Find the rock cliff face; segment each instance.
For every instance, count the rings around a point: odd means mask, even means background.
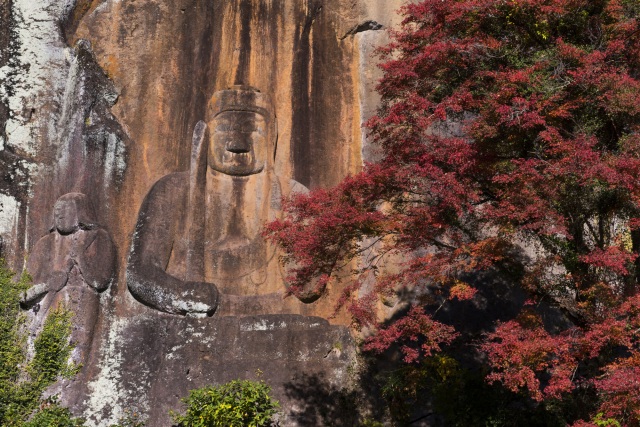
[[[127,287],[127,265],[136,227],[145,213],[139,210],[155,182],[172,173],[192,171],[188,182],[203,182],[205,213],[163,202],[167,211],[186,209],[180,226],[191,230],[193,223],[204,222],[197,245],[184,243],[184,256],[171,243],[164,269],[189,257],[194,246],[210,252],[221,246],[206,239],[222,219],[209,220],[209,211],[238,212],[241,231],[220,237],[228,249],[216,259],[231,259],[239,270],[257,263],[258,250],[245,250],[232,237],[260,238],[249,225],[275,217],[280,194],[335,184],[375,155],[361,129],[362,123],[374,111],[377,100],[373,88],[379,74],[371,51],[388,40],[384,29],[396,23],[400,0],[41,0],[4,0],[0,5],[0,249],[11,266],[21,271],[38,240],[49,233],[66,235],[52,218],[54,202],[65,193],[83,193],[94,212],[95,223],[109,234],[118,254],[110,288],[100,294],[100,309],[89,359],[77,381],[59,386],[64,401],[96,425],[105,426],[118,419],[124,409],[136,407],[149,417],[151,427],[168,425],[168,409],[178,407],[178,400],[191,388],[238,378],[251,378],[260,369],[285,407],[284,425],[304,424],[304,396],[287,393],[305,378],[322,378],[331,388],[343,384],[356,353],[345,315],[327,320],[333,311],[333,298],[302,302],[292,297],[282,300],[285,287],[281,275],[273,274],[262,289],[218,283],[219,305],[213,317],[200,318],[161,310],[134,297]],[[259,184],[232,184],[259,189],[242,192],[242,206],[216,189],[208,172],[198,175],[194,172],[194,130],[201,119],[209,125],[204,150],[215,136],[208,102],[219,90],[250,85],[268,99],[275,127],[268,165],[270,189],[261,192]],[[190,278],[189,268],[167,269],[179,281],[214,282],[217,276],[206,269],[201,278]],[[159,240],[176,238],[179,233],[170,227],[156,235]],[[76,254],[62,255],[72,275]],[[76,218],[76,229],[96,230]],[[269,197],[271,209],[253,209]],[[231,176],[229,183],[252,179]],[[272,262],[265,272],[280,269]]]

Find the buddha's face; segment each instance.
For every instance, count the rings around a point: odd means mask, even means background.
[[[78,229],[78,218],[76,204],[74,200],[58,200],[54,207],[54,220],[55,226],[59,233],[64,235],[72,233]]]
[[[214,170],[228,175],[243,176],[260,173],[264,170],[268,154],[268,125],[264,117],[258,113],[246,111],[226,111],[219,114],[208,122],[210,137],[208,156],[208,166]]]

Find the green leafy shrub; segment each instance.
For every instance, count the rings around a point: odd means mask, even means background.
[[[72,313],[63,308],[54,309],[44,322],[43,329],[34,342],[34,357],[28,361],[26,343],[27,333],[24,327],[25,317],[19,306],[20,296],[30,285],[30,278],[24,274],[19,281],[13,280],[14,273],[7,268],[4,261],[0,259],[0,425],[4,427],[29,427],[68,426],[79,427],[83,425],[81,419],[74,419],[68,411],[58,405],[54,398],[46,400],[42,398],[43,391],[56,381],[59,376],[70,377],[76,373],[78,368],[68,362],[73,347],[69,342]]]
[[[33,379],[37,379],[40,383],[52,384],[59,375],[65,378],[70,378],[78,372],[79,367],[73,364],[68,363],[73,347],[68,342],[68,338],[71,332],[71,320],[73,313],[66,309],[62,308],[56,308],[46,319],[42,330],[36,339],[34,344],[35,350],[35,355],[28,368],[29,373]]]
[[[25,337],[20,331],[25,318],[20,314],[19,303],[20,293],[29,287],[25,280],[16,283],[12,279],[13,273],[5,267],[0,259],[0,425],[16,425],[13,421],[25,406],[25,402],[18,398],[19,392],[18,381],[21,373],[20,366],[24,361],[25,357],[24,349]]]
[[[598,413],[594,419],[593,422],[597,427],[621,427],[621,424],[616,420],[612,418],[604,419],[604,414],[602,413]]]
[[[27,422],[22,427],[84,427],[84,421],[78,418],[74,418],[68,409],[60,407],[55,398],[43,404],[36,414]]]
[[[183,400],[187,408],[184,415],[172,413],[175,422],[181,427],[243,427],[274,426],[273,418],[280,404],[270,397],[271,388],[262,381],[236,380],[218,386],[209,386],[189,391],[189,396]]]

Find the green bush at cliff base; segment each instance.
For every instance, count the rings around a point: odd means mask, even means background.
[[[82,419],[74,418],[68,409],[60,406],[55,399],[51,399],[51,400],[42,404],[37,413],[35,413],[31,419],[22,426],[24,427],[84,427],[85,425]]]
[[[235,380],[218,386],[208,386],[190,391],[189,397],[182,399],[187,408],[184,415],[172,413],[174,421],[181,427],[243,427],[274,426],[273,418],[279,407],[278,402],[270,398],[271,388],[262,381]]]
[[[82,427],[82,420],[73,418],[67,409],[61,408],[53,398],[46,400],[42,398],[43,391],[60,377],[72,377],[77,371],[77,367],[67,362],[73,348],[69,343],[72,313],[64,308],[53,310],[44,323],[42,332],[37,336],[34,345],[35,354],[31,360],[27,360],[27,332],[24,327],[25,317],[19,306],[20,295],[30,286],[30,280],[26,274],[18,281],[13,280],[14,273],[7,268],[4,261],[0,259],[0,425],[4,427]]]

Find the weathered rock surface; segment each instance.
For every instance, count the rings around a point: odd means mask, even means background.
[[[97,207],[98,222],[104,224],[115,216],[110,211],[123,178],[126,161],[126,146],[129,142],[126,133],[109,110],[118,98],[116,88],[96,62],[88,41],[79,41],[74,48],[66,44],[61,26],[74,10],[74,2],[17,0],[2,2],[0,38],[3,42],[0,53],[0,168],[2,179],[0,183],[0,235],[3,241],[3,255],[16,270],[22,268],[26,253],[49,227],[50,210],[57,198],[63,194],[74,191],[86,193],[91,203]]]
[[[309,304],[281,297],[285,287],[280,278],[271,282],[264,294],[246,288],[234,295],[228,283],[221,283],[220,306],[213,317],[198,319],[155,311],[136,300],[127,289],[126,265],[139,210],[150,189],[161,177],[190,170],[193,129],[198,121],[206,119],[207,104],[215,92],[238,84],[254,86],[271,99],[277,130],[271,169],[281,183],[296,181],[311,189],[336,183],[376,155],[360,127],[378,103],[373,88],[379,73],[371,56],[374,47],[387,42],[385,29],[398,20],[394,12],[402,0],[77,0],[4,0],[0,5],[0,249],[12,267],[20,270],[35,244],[49,230],[52,206],[59,196],[71,192],[84,193],[97,214],[95,220],[112,236],[118,256],[114,285],[102,294],[95,332],[96,348],[83,370],[88,392],[85,399],[65,401],[101,427],[117,419],[123,409],[135,406],[150,416],[150,426],[168,426],[166,414],[192,387],[239,378],[253,378],[255,370],[260,368],[287,410],[285,425],[312,423],[294,415],[306,411],[285,386],[305,374],[320,377],[333,386],[344,385],[346,368],[352,363],[354,352],[344,313],[328,321],[336,297],[324,297]],[[254,223],[258,220],[248,207],[243,211]]]
[[[152,426],[170,426],[168,410],[180,408],[179,399],[187,395],[190,389],[210,384],[217,384],[240,378],[261,379],[273,386],[274,397],[285,403],[285,425],[296,425],[296,411],[303,411],[307,402],[301,396],[297,402],[286,399],[285,391],[305,374],[325,379],[324,386],[341,386],[348,382],[347,369],[354,358],[352,338],[345,327],[331,326],[322,318],[293,315],[274,315],[197,319],[149,312],[127,321],[119,319],[112,324],[101,355],[103,361],[92,382],[88,384],[90,395],[84,415],[97,425],[110,425],[104,421],[114,420],[126,409],[135,408],[148,416]]]

